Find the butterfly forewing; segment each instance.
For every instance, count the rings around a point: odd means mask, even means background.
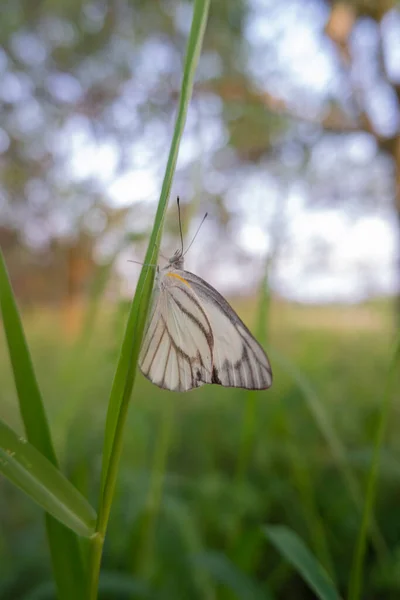
[[[229,387],[240,387],[248,389],[267,389],[272,383],[272,374],[270,365],[265,352],[233,309],[220,293],[206,282],[197,276],[187,271],[182,271],[182,276],[191,286],[208,317],[212,328],[214,338],[213,359],[213,382]]]
[[[212,350],[213,338],[211,328],[206,316],[190,287],[185,285],[179,278],[162,279],[160,288],[155,302],[144,338],[139,360],[140,369],[147,378],[160,387],[176,391],[186,391],[204,384],[210,377],[212,366]]]

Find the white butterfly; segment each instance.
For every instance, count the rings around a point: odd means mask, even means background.
[[[184,270],[183,250],[177,250],[166,267],[157,270],[152,306],[139,357],[139,367],[143,374],[152,382],[161,388],[182,392],[198,387],[206,383],[212,383],[228,387],[239,387],[253,390],[270,388],[272,381],[272,373],[269,361],[264,351],[226,300],[212,287],[198,276]]]

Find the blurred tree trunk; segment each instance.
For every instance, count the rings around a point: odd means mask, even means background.
[[[84,304],[83,298],[87,283],[91,279],[95,266],[92,256],[92,250],[91,245],[86,237],[79,238],[75,244],[68,246],[66,254],[66,271],[67,284],[65,297],[63,303],[62,319],[65,336],[72,341],[77,337],[81,329]]]

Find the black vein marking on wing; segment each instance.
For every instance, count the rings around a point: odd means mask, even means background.
[[[175,303],[179,310],[189,318],[192,323],[196,325],[204,337],[210,352],[211,366],[213,363],[213,354],[214,340],[211,325],[207,315],[199,302],[193,292],[191,293],[181,286],[172,286],[179,287],[179,290],[188,297],[190,301],[194,303],[203,316],[208,326],[208,331],[204,326],[202,322],[194,315],[172,294],[170,294],[171,301]],[[189,365],[191,378],[191,388],[196,387],[204,383],[210,383],[212,379],[212,375],[205,366],[199,349],[195,357],[191,357],[185,353],[184,357],[187,361]],[[193,337],[191,330],[187,327],[186,333],[191,336],[195,347],[197,347],[196,341]],[[196,378],[193,371],[193,367],[196,363],[200,364],[201,368],[196,370]],[[168,332],[172,341],[172,335]]]
[[[194,303],[204,318],[204,319],[208,326],[208,331],[197,317],[188,311],[176,297],[171,294],[171,300],[176,304],[180,311],[184,313],[198,328],[204,337],[210,352],[211,366],[213,362],[213,354],[214,340],[211,325],[207,315],[199,302],[193,292],[191,293],[183,287],[179,286],[179,290],[188,297],[190,301]],[[205,365],[199,349],[197,348],[197,352],[196,357],[188,358],[191,372],[192,383],[192,387],[199,387],[199,382],[206,383],[210,383],[210,374]],[[195,378],[193,374],[193,366],[197,361],[201,367],[201,375],[200,379]],[[197,347],[197,343],[190,328],[186,328],[186,333],[191,336],[195,347]]]
[[[204,368],[206,371],[206,366],[205,366],[199,350],[198,350],[196,358],[200,364],[202,368]]]
[[[172,346],[171,341],[169,344],[168,351],[165,363],[163,374],[161,382],[162,387],[166,386],[165,385],[165,380],[166,372],[170,356]]]
[[[206,339],[212,355],[214,341],[210,324],[207,316],[202,308],[199,303],[195,300],[193,296],[188,293],[184,289],[180,288],[180,290],[186,294],[197,306],[202,313],[205,319],[209,326],[209,331],[206,330],[204,326],[199,320],[196,316],[191,313],[183,306],[179,300],[172,296],[173,300],[180,310],[200,329]]]
[[[256,384],[254,377],[254,373],[246,346],[244,346],[243,349],[243,354],[242,358],[243,362],[247,364],[248,368],[248,374],[250,378],[250,387],[254,388],[257,387]]]
[[[187,360],[190,364],[190,357],[184,353],[181,347],[176,344],[172,336],[168,330],[168,332],[170,337],[170,341],[176,353],[177,372],[178,378],[178,390],[182,389],[182,381],[181,377],[182,367],[180,360],[182,357],[182,360]],[[180,332],[176,318],[175,314],[172,310],[172,316],[175,322],[176,329],[179,336],[179,340],[181,343],[181,336]],[[164,322],[166,324],[165,319]]]
[[[228,386],[234,386],[234,383],[232,375],[232,363],[227,359],[226,358],[223,364],[223,371],[227,372],[226,373],[228,382]]]
[[[193,370],[193,365],[191,361],[189,364],[190,368],[191,378],[191,386],[192,388],[195,387],[195,382]]]
[[[272,375],[271,370],[269,366],[269,360],[267,364],[263,363],[254,352],[254,351],[249,343],[248,339],[244,336],[243,335],[239,329],[237,329],[237,331],[241,338],[243,342],[245,351],[246,347],[251,351],[253,358],[258,364],[260,367],[266,369],[269,374]],[[259,347],[260,347],[264,354],[265,356],[265,352],[257,341],[247,328],[246,327],[246,332],[250,335],[252,340],[256,342]],[[248,355],[246,350],[247,357],[248,359]]]
[[[190,362],[190,356],[183,351],[181,347],[177,345],[174,339],[170,333],[166,324],[166,323],[165,319],[161,316],[160,318],[164,326],[167,331],[169,338],[171,344],[178,356]]]
[[[150,319],[149,320],[146,330],[143,336],[143,340],[145,344],[147,339],[147,346],[145,350],[142,346],[141,352],[141,356],[146,357],[152,340],[157,328],[158,322],[159,321],[153,317],[155,317],[154,313],[156,312],[154,310],[153,312]],[[151,328],[154,323],[154,327],[151,336],[149,334]],[[144,359],[143,361],[140,362],[144,362]]]
[[[190,369],[191,383],[191,387],[186,389],[190,389],[194,387],[199,387],[199,382],[204,383],[202,372],[198,369],[196,370],[201,374],[199,379],[196,372],[196,378],[193,369],[194,365],[199,364],[204,373],[208,373],[200,353],[198,350],[196,357],[192,357],[187,354],[183,350],[175,341],[168,329],[165,319],[160,317],[169,337],[170,344],[176,354],[178,373],[178,382],[179,380],[178,390],[183,388],[182,372],[185,372],[184,367],[181,363],[180,360],[186,361]],[[154,382],[161,387],[166,387],[164,381],[164,385]]]
[[[234,365],[234,368],[237,373],[239,378],[239,382],[242,384],[244,384],[246,379],[245,374],[243,367],[243,361],[241,357]],[[247,387],[247,386],[248,385],[244,386]]]
[[[150,373],[152,367],[156,356],[160,347],[162,341],[164,337],[166,330],[165,324],[155,350],[153,356],[147,369],[147,373]],[[147,355],[149,351],[150,345],[151,344],[149,344],[143,359],[140,364],[143,364],[147,358]],[[153,339],[152,337],[150,341]]]
[[[221,385],[223,385],[220,379],[219,378],[219,374],[218,369],[214,366],[213,366],[211,379],[211,383]]]

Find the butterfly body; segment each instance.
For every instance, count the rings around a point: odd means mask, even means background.
[[[169,261],[167,266],[157,271],[152,306],[140,353],[139,364],[142,373],[159,387],[176,391],[187,391],[207,383],[212,383],[228,387],[242,387],[248,389],[266,389],[272,384],[272,374],[268,359],[264,351],[229,304],[216,290],[195,274],[184,270],[183,252],[177,251]]]

